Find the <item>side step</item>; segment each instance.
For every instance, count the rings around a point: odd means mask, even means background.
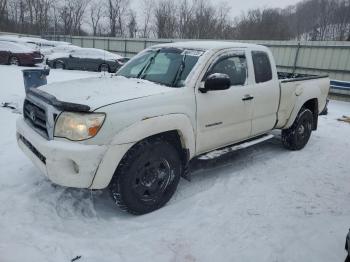
[[[229,146],[224,148],[211,151],[198,157],[198,159],[203,160],[208,160],[213,159],[230,152],[249,147],[256,144],[263,142],[270,139],[274,137],[272,134],[266,134],[261,136],[260,136],[244,141],[240,143]]]

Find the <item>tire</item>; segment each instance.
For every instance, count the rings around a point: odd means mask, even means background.
[[[282,142],[285,147],[290,150],[300,150],[305,147],[308,142],[311,135],[313,122],[313,116],[312,112],[308,109],[302,108],[299,112],[292,126],[288,129],[282,130]]]
[[[178,152],[173,145],[159,138],[150,139],[142,141],[133,146],[122,159],[109,186],[112,196],[118,206],[123,210],[135,215],[139,215],[148,213],[158,209],[165,205],[173,195],[178,185],[182,171],[182,163]]]
[[[110,70],[108,64],[101,64],[99,67],[99,71],[102,72],[109,72]]]
[[[11,65],[15,65],[19,66],[20,64],[20,63],[18,58],[14,56],[13,56],[9,58],[9,64]]]
[[[327,115],[328,113],[328,109],[326,106],[320,114],[321,115]]]

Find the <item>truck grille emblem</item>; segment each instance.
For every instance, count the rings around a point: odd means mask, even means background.
[[[34,111],[30,111],[30,115],[29,113],[30,118],[34,123],[36,119],[35,112]]]

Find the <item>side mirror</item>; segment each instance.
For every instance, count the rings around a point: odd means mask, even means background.
[[[229,77],[227,74],[215,73],[214,74],[210,74],[207,78],[204,85],[204,88],[200,88],[199,91],[203,92],[201,93],[205,93],[208,91],[225,90],[230,88],[231,84],[231,82]]]

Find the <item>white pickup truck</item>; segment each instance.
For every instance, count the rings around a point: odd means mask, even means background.
[[[49,84],[29,91],[24,102],[23,115],[17,122],[17,139],[19,146],[42,172],[54,183],[70,187],[96,189],[109,188],[115,201],[122,209],[134,214],[144,214],[155,210],[165,205],[174,193],[187,164],[193,158],[216,149],[258,139],[274,129],[282,129],[282,145],[291,150],[301,150],[307,143],[311,134],[317,127],[319,113],[325,106],[329,88],[329,79],[325,77],[312,77],[279,80],[274,59],[269,49],[263,46],[240,43],[212,41],[194,41],[157,45],[142,51],[121,68],[114,77],[94,78]]]

